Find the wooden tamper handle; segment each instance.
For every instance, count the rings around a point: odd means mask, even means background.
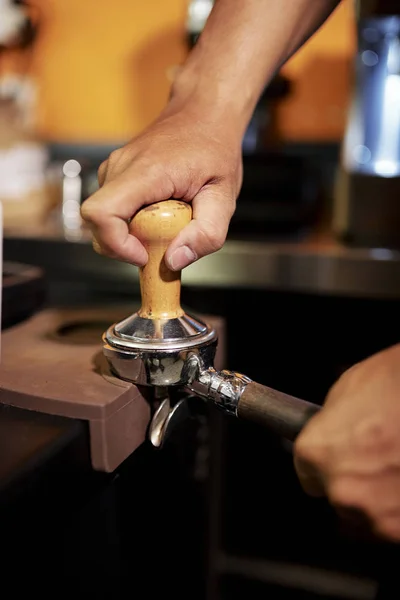
[[[173,319],[181,317],[184,313],[180,304],[181,282],[181,271],[171,271],[167,266],[164,259],[165,252],[169,244],[176,236],[192,219],[192,210],[191,205],[185,202],[176,200],[167,200],[153,204],[141,209],[133,218],[130,225],[130,232],[141,241],[148,253],[148,263],[139,270],[141,297],[142,304],[138,313],[140,317],[151,319]]]

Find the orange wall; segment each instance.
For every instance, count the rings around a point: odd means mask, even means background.
[[[31,4],[39,12],[40,35],[28,70],[37,88],[37,102],[35,113],[36,130],[42,137],[62,142],[117,143],[138,132],[155,118],[167,100],[169,87],[168,70],[183,61],[186,55],[185,27],[187,0],[30,0]],[[293,93],[277,108],[278,128],[284,138],[301,140],[338,138],[342,132],[347,103],[354,40],[352,0],[343,0],[342,5],[306,46],[287,65],[283,71],[293,80]]]
[[[184,29],[186,14],[186,0],[30,0],[42,10],[41,31],[32,67],[32,74],[37,82],[39,97],[37,116],[37,129],[45,137],[67,141],[112,142],[127,139],[151,121],[165,104],[169,89],[168,68],[184,59],[186,52]]]
[[[356,36],[354,10],[354,0],[342,0],[341,4],[321,28],[308,42],[287,64],[282,72],[293,81],[293,91],[290,97],[284,100],[277,109],[278,129],[283,138],[294,140],[334,140],[340,138],[344,129],[353,70],[353,58],[356,47]]]

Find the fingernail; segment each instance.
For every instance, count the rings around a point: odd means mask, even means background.
[[[181,246],[174,251],[169,260],[169,263],[172,270],[176,271],[180,270],[184,268],[196,260],[196,254],[187,246]]]

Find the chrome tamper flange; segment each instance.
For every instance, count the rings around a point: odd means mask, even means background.
[[[200,320],[186,314],[174,319],[154,319],[142,318],[136,313],[119,323],[112,325],[103,335],[103,352],[113,373],[120,378],[134,383],[138,385],[144,385],[165,387],[178,385],[183,386],[191,383],[199,368],[206,369],[213,365],[218,340],[216,331],[211,327]]]

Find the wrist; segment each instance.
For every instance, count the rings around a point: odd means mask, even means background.
[[[251,93],[247,93],[242,87],[239,94],[237,84],[233,85],[222,76],[217,73],[204,73],[202,68],[192,61],[180,69],[177,73],[171,88],[170,98],[167,105],[163,111],[164,115],[184,111],[197,121],[210,124],[214,127],[229,129],[230,133],[241,140],[245,132],[252,115],[257,98],[253,98]]]

